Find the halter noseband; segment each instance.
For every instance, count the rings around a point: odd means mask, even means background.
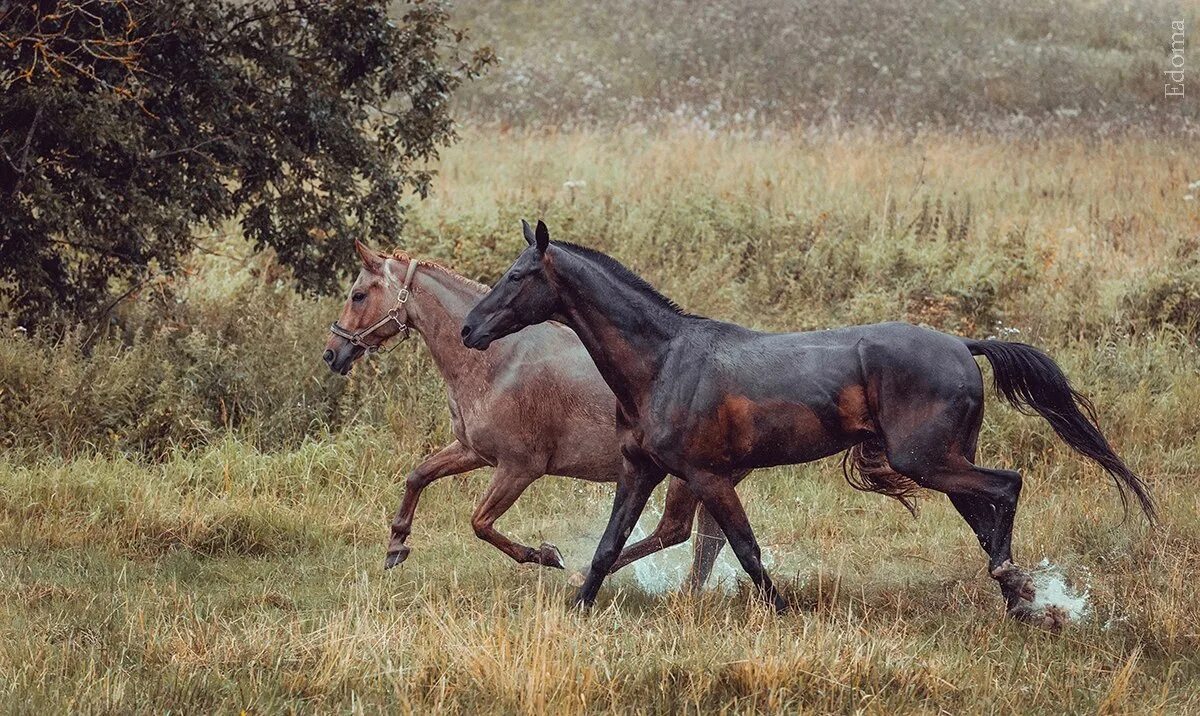
[[[406,322],[400,319],[400,313],[411,294],[410,287],[416,271],[418,260],[410,258],[404,281],[397,295],[397,305],[382,318],[369,326],[353,333],[339,325],[336,321],[332,323],[329,330],[333,334],[343,338],[353,345],[364,349],[367,354],[380,351],[386,339],[374,345],[366,344],[363,339],[389,323],[394,322],[398,328],[397,339],[392,348],[409,338],[410,329]]]

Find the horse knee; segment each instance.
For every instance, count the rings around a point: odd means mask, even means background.
[[[471,519],[471,524],[475,535],[479,538],[486,541],[489,537],[492,531],[492,521],[481,515],[474,515]]]

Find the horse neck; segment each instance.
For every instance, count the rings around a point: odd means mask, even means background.
[[[583,257],[557,250],[553,269],[561,300],[563,319],[576,333],[627,415],[637,416],[661,367],[671,341],[688,318],[619,276]]]
[[[427,266],[419,268],[414,276],[412,297],[409,312],[409,322],[413,329],[422,336],[441,375],[451,389],[462,387],[461,383],[484,379],[487,373],[479,368],[486,363],[485,354],[468,349],[462,344],[461,329],[465,316],[486,291],[483,287],[477,286],[445,269]]]

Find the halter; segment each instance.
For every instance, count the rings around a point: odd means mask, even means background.
[[[366,344],[363,339],[389,323],[394,322],[398,328],[398,333],[394,337],[398,337],[392,348],[409,338],[410,329],[406,322],[400,318],[400,313],[411,294],[410,287],[416,271],[418,260],[410,258],[408,268],[402,285],[397,295],[397,305],[382,318],[369,326],[353,333],[339,325],[336,321],[332,323],[329,330],[333,334],[343,338],[353,345],[362,348],[369,354],[380,351],[387,338],[374,345]]]

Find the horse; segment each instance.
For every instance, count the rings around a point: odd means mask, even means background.
[[[975,355],[990,361],[998,393],[1023,412],[1040,414],[1072,449],[1100,464],[1113,478],[1125,505],[1131,491],[1153,525],[1155,508],[1145,484],[1121,461],[1099,429],[1093,405],[1072,387],[1056,362],[1028,344],[964,338],[901,322],[792,333],[767,333],[688,313],[614,258],[595,250],[551,239],[544,222],[535,231],[522,222],[528,246],[468,315],[462,327],[463,344],[485,352],[496,340],[554,319],[574,330],[615,395],[623,461],[611,518],[594,555],[590,572],[574,599],[577,606],[590,607],[654,487],[668,474],[684,479],[718,523],[759,595],[781,612],[789,607],[763,568],[760,549],[734,487],[749,469],[815,461],[845,451],[858,476],[852,483],[905,501],[922,487],[944,493],[975,534],[1012,617],[1040,623],[1048,616],[1033,608],[1034,582],[1013,560],[1011,538],[1023,477],[1016,471],[977,466],[975,461],[984,403],[982,374]]]
[[[470,521],[476,535],[518,562],[563,569],[562,553],[553,545],[543,543],[537,549],[509,539],[494,526],[528,486],[547,473],[598,482],[615,481],[621,461],[614,423],[615,399],[573,331],[558,324],[547,324],[511,340],[502,340],[486,355],[464,348],[457,333],[468,310],[487,292],[487,288],[436,263],[417,260],[405,254],[383,255],[356,241],[355,247],[362,265],[322,355],[330,370],[345,376],[357,360],[393,341],[393,347],[414,332],[423,338],[445,383],[455,440],[422,461],[407,476],[401,504],[392,521],[384,569],[396,568],[411,554],[407,542],[421,492],[438,479],[490,465],[496,470]],[[725,541],[719,527],[681,480],[669,483],[661,520],[651,535],[624,551],[611,567],[611,572],[666,547],[686,541],[692,533],[693,515],[698,514],[698,532],[688,584],[694,592],[703,586]]]

